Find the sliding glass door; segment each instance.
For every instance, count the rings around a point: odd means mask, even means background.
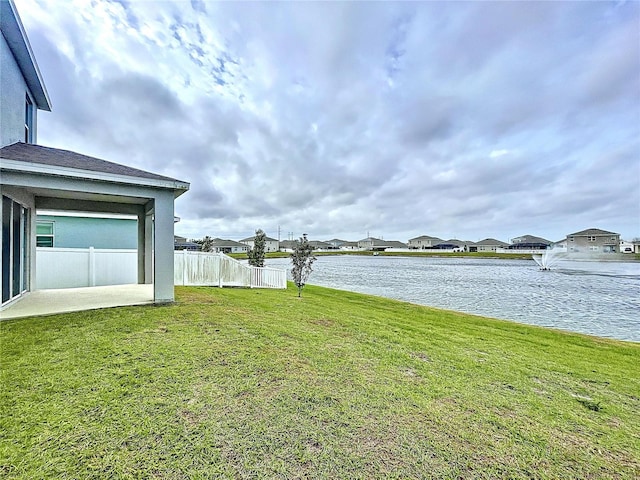
[[[2,232],[1,236],[2,246],[2,305],[21,294],[28,289],[28,251],[27,247],[28,241],[28,211],[24,206],[8,197],[2,195]]]

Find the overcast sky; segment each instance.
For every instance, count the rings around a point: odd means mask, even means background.
[[[271,237],[307,234],[313,239],[359,240],[369,235],[403,241],[421,235],[477,241],[490,236],[505,241],[527,233],[557,241],[572,232],[593,227],[618,232],[626,239],[640,236],[640,2],[620,2],[270,3],[266,2],[15,0],[52,100],[53,112],[39,112],[38,144],[67,149],[191,182],[191,190],[176,200],[177,234],[196,239],[206,235],[240,240],[262,227]]]

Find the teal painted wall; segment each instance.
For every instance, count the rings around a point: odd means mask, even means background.
[[[137,219],[74,217],[47,215],[37,215],[37,221],[52,221],[54,225],[54,247],[67,248],[87,248],[91,247],[103,249],[137,249],[138,245]]]

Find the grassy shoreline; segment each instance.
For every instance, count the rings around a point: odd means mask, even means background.
[[[5,478],[247,478],[636,478],[640,472],[640,345],[446,311],[366,295],[308,286],[299,300],[293,289],[277,291],[178,287],[176,304],[158,307],[128,307],[1,322],[2,353],[0,469]]]
[[[474,258],[497,259],[524,260],[533,261],[531,254],[515,253],[475,252],[439,252],[414,251],[410,252],[378,252],[378,256],[403,257],[421,257],[444,258]],[[374,252],[368,251],[331,251],[321,252],[315,251],[314,256],[372,256]],[[620,254],[607,261],[622,262],[640,262],[640,254]],[[288,252],[272,252],[266,254],[266,258],[289,258],[291,254]],[[228,256],[242,260],[246,260],[248,256],[244,253],[233,253]]]
[[[377,252],[379,256],[406,257],[461,258],[482,258],[532,260],[531,254],[509,254],[490,252],[436,252],[412,251],[410,252]],[[373,251],[353,251],[342,250],[338,251],[314,251],[315,257],[322,256],[373,256]],[[291,252],[271,252],[266,254],[266,258],[290,258]],[[237,259],[247,259],[246,253],[233,253],[228,255]]]

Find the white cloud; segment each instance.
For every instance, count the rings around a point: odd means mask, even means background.
[[[492,150],[489,155],[490,158],[498,158],[507,155],[511,153],[511,151],[507,149],[499,149],[497,150]]]
[[[637,39],[640,5],[636,2],[614,6],[608,3],[530,2],[468,4],[460,3],[284,3],[16,0],[55,107],[52,113],[39,116],[39,141],[190,181],[193,189],[177,200],[178,233],[191,237],[212,236],[245,237],[258,228],[308,233],[314,238],[363,238],[368,230],[402,240],[423,234],[474,239],[493,237],[506,239],[526,233],[557,239],[571,230],[594,227],[617,231],[627,237],[640,236],[638,212],[628,208],[630,198],[640,199],[640,151],[640,54]]]

